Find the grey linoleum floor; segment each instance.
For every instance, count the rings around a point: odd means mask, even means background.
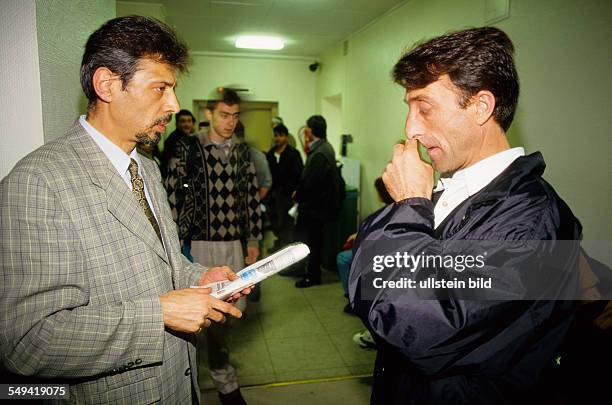
[[[369,403],[371,384],[371,373],[376,352],[358,347],[351,339],[354,334],[364,329],[359,318],[344,313],[342,309],[346,303],[337,274],[323,270],[323,285],[297,290],[293,285],[296,279],[291,277],[272,276],[261,284],[262,291],[260,303],[250,302],[242,319],[233,322],[229,336],[230,360],[237,370],[242,393],[249,404],[315,404],[319,405],[351,403],[356,405]],[[203,404],[218,404],[217,395],[209,375],[205,350],[198,350],[199,376]],[[264,244],[269,247],[273,240],[268,233]]]

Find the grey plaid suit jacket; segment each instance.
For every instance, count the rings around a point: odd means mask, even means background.
[[[158,401],[173,404],[191,404],[192,384],[197,390],[197,368],[194,341],[165,331],[159,297],[163,293],[195,284],[204,269],[181,256],[179,241],[159,171],[152,161],[143,157],[141,169],[157,215],[165,250],[129,188],[108,159],[78,122],[63,137],[43,146],[22,159],[0,183],[1,282],[0,287],[0,345],[3,364],[11,373],[69,383],[71,402],[144,404]]]

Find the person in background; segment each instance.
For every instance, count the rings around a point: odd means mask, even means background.
[[[280,124],[284,125],[284,122],[282,118],[278,116],[273,116],[271,122],[271,128],[274,130],[275,127]],[[294,136],[288,132],[287,131],[288,144],[294,148],[296,147],[296,140]],[[273,145],[271,146],[274,146],[274,142],[273,140]]]
[[[276,251],[294,241],[294,219],[287,213],[293,204],[292,197],[300,181],[303,168],[303,162],[300,153],[288,143],[288,129],[281,123],[274,127],[274,146],[266,154],[268,164],[272,174],[273,185],[268,198],[265,202],[269,209],[268,215],[272,230],[277,238],[270,251]]]
[[[248,145],[250,157],[255,167],[256,175],[259,187],[259,192],[260,200],[263,201],[273,184],[273,179],[264,153],[248,143],[246,140],[244,124],[239,120],[235,130],[235,134],[240,140]]]
[[[348,291],[348,281],[350,269],[353,258],[353,248],[354,242],[357,236],[357,232],[349,236],[342,247],[342,251],[337,254],[336,261],[341,282],[345,297],[349,298]],[[356,333],[353,337],[353,341],[362,348],[373,349],[377,347],[375,342],[368,329],[366,329],[361,332]],[[393,203],[394,201],[388,192],[381,177],[377,177],[374,184],[380,201],[386,206]],[[344,313],[353,314],[353,310],[349,301],[344,308]],[[370,215],[375,216],[382,210],[382,208]],[[365,221],[369,220],[366,217]]]
[[[262,225],[258,184],[254,165],[251,159],[248,145],[234,134],[239,119],[241,98],[233,90],[225,90],[219,99],[210,100],[205,115],[210,123],[210,131],[197,137],[182,137],[177,144],[175,154],[170,160],[166,185],[174,218],[178,225],[180,239],[190,246],[190,252],[195,262],[207,266],[217,263],[229,263],[232,268],[239,272],[246,264],[254,263],[259,255],[259,243],[262,237]],[[207,349],[211,376],[218,390],[222,404],[243,404],[244,400],[240,392],[236,372],[229,360],[229,349],[225,340],[230,331],[229,325],[221,325],[206,330]],[[238,308],[246,309],[246,299],[237,301]],[[245,256],[242,243],[247,243]]]
[[[163,178],[167,177],[167,169],[170,158],[175,155],[175,150],[178,140],[184,137],[189,136],[192,134],[196,120],[192,113],[188,110],[182,108],[175,116],[176,128],[168,137],[165,141],[162,153],[160,166]]]
[[[325,119],[320,115],[313,115],[307,120],[305,134],[310,146],[310,151],[298,186],[293,197],[294,201],[298,203],[298,215],[296,225],[296,239],[305,243],[310,247],[310,253],[304,277],[295,283],[296,288],[305,288],[321,284],[321,263],[323,231],[324,225],[337,217],[340,201],[340,185],[336,167],[335,152],[332,146],[327,140],[327,127]]]
[[[342,247],[342,251],[337,254],[336,261],[342,288],[346,297],[348,298],[348,283],[349,273],[353,257],[353,246],[357,233],[350,234]],[[389,194],[383,182],[382,177],[378,177],[374,183],[379,201],[385,204],[386,206],[395,202]],[[344,312],[348,313],[352,313],[352,308],[349,301],[344,308]],[[381,208],[373,213],[372,216],[376,215],[383,209]],[[366,219],[363,221],[367,221],[367,217]]]
[[[198,125],[198,132],[203,133],[207,132],[208,131],[210,127],[210,123],[206,121],[200,121]]]

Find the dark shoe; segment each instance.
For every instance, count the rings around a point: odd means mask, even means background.
[[[303,278],[303,279],[296,281],[295,286],[297,288],[307,288],[312,286],[319,285],[321,284],[321,280],[312,279],[307,277]]]
[[[354,314],[353,310],[350,304],[351,303],[347,303],[343,309],[344,312],[348,314]]]
[[[236,390],[231,392],[227,394],[223,394],[219,392],[219,398],[221,402],[221,404],[226,405],[247,405],[245,400],[244,399],[241,394],[240,389],[236,389]]]

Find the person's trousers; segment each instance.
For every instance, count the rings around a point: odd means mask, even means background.
[[[224,394],[234,391],[239,388],[236,372],[229,360],[229,350],[227,345],[226,338],[231,328],[231,322],[229,317],[225,324],[212,323],[210,327],[205,329],[205,333],[198,335],[198,347],[206,343],[210,374],[213,381],[218,391]],[[207,267],[227,265],[236,273],[244,267],[244,256],[241,241],[191,241],[191,253],[195,262]],[[244,296],[235,304],[242,312],[246,307],[246,300]]]
[[[321,277],[322,247],[324,221],[299,213],[298,216],[296,226],[296,239],[308,245],[310,252],[307,265],[306,264],[305,276],[311,280],[320,281]]]
[[[293,241],[295,228],[294,219],[287,213],[293,204],[291,197],[278,190],[273,190],[268,203],[270,209],[269,214],[271,229],[278,240],[279,245],[287,245]]]
[[[348,295],[348,281],[350,270],[351,265],[353,257],[353,253],[352,250],[344,250],[339,252],[336,258],[336,262],[341,283],[344,293]]]

